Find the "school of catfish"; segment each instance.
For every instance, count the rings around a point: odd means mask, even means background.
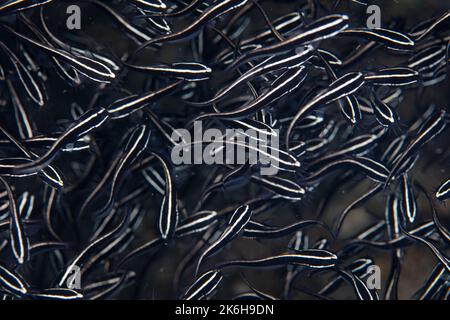
[[[280,1],[280,10],[271,10],[272,0],[165,0],[77,1],[83,12],[93,10],[104,16],[103,25],[127,44],[125,51],[118,41],[101,45],[102,39],[81,29],[85,42],[56,26],[51,16],[68,17],[64,9],[73,2],[52,0],[7,0],[0,3],[0,298],[5,299],[246,299],[343,298],[367,300],[392,299],[450,299],[450,174],[448,80],[450,65],[450,9],[429,13],[429,18],[411,25],[400,19],[385,20],[379,28],[368,28],[360,14],[351,14],[372,4],[368,1]],[[177,128],[192,130],[193,123],[201,121],[204,128],[264,130],[279,140],[278,146],[266,145],[278,153],[276,175],[261,175],[261,164],[173,164],[170,151],[183,140],[173,138]],[[433,267],[409,296],[401,295],[405,270],[409,269],[411,249],[419,247]],[[378,266],[380,254],[388,257],[381,288],[373,288],[367,282],[369,266]],[[249,278],[267,273],[270,293]],[[365,211],[365,224],[354,227],[354,217]],[[154,268],[164,256],[171,268]],[[266,249],[252,252],[246,244],[252,242]],[[170,283],[156,282],[158,272],[163,272]],[[223,135],[228,147],[242,144]],[[244,150],[253,148],[248,136]],[[191,141],[205,147],[210,141]],[[439,173],[426,175],[432,167]],[[434,101],[447,88],[447,95]]]

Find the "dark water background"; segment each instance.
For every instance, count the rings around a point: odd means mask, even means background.
[[[89,46],[98,46],[103,52],[113,52],[115,56],[120,56],[136,47],[110,17],[96,6],[82,1],[55,1],[46,11],[48,24],[54,32],[64,39]],[[142,284],[137,291],[132,288],[121,293],[120,298],[160,299],[177,297],[171,288],[175,270],[179,263],[194,244],[194,239],[187,240],[138,260],[133,267],[140,272],[138,281]],[[260,218],[265,222],[281,225],[314,217],[319,203],[328,193],[333,192],[332,199],[324,215],[324,222],[331,223],[336,214],[367,189],[369,183],[365,182],[350,190],[338,188],[330,191],[327,184],[321,187],[302,202],[294,204],[288,202]],[[50,100],[46,110],[34,110],[41,129],[51,131],[58,127],[58,119],[66,118],[71,103],[75,102],[84,107],[95,92],[91,87],[69,88],[57,78],[49,81],[47,89]],[[383,26],[389,26],[394,20],[406,30],[423,20],[436,16],[450,8],[450,0],[438,0],[430,1],[410,0],[394,1],[371,1],[380,6]],[[414,245],[407,250],[400,281],[399,296],[404,299],[408,298],[419,288],[436,264],[436,260],[424,246]],[[399,107],[401,123],[408,124],[412,117],[432,103],[440,107],[448,105],[450,96],[450,86],[448,82],[427,89],[419,96],[414,90],[407,90],[404,100]],[[221,254],[207,261],[208,266],[225,259],[257,258],[281,252],[285,249],[289,238],[278,240],[256,241],[241,239],[236,241]],[[350,214],[339,239],[335,243],[332,249],[338,249],[343,239],[347,239],[375,221],[369,210],[378,217],[383,218],[384,198],[378,197],[363,208],[355,210]],[[414,178],[420,180],[431,190],[450,173],[448,163],[428,163],[436,156],[431,148],[429,153],[421,159],[414,172]],[[279,295],[283,288],[285,269],[255,271],[243,271],[243,275],[258,289],[271,295]],[[189,61],[193,58],[189,43],[164,45],[164,50],[147,54],[140,58],[139,63]],[[181,172],[177,178],[183,180],[186,186],[181,192],[180,197],[187,199],[187,206],[194,206],[204,177],[211,173],[209,168],[200,172],[191,173]],[[123,95],[119,89],[124,88],[136,93],[141,91],[147,80],[144,76],[134,73],[127,75],[111,89],[111,94],[99,100],[100,104],[106,104]],[[405,58],[387,55],[382,51],[369,54],[362,62],[351,66],[350,70],[368,70],[386,66],[394,66]],[[159,210],[160,199],[150,197],[145,203],[148,212],[135,245],[155,237],[154,218]],[[272,19],[301,8],[305,1],[265,1],[259,1]],[[226,273],[224,284],[215,297],[228,297],[248,290],[238,273]],[[365,7],[348,1],[344,1],[336,12],[350,14],[352,26],[364,26],[367,18]],[[69,32],[65,27],[65,8],[72,3],[80,5],[82,10],[82,30]],[[252,188],[246,188],[229,192],[215,203],[216,208],[237,205],[254,193]],[[120,121],[113,128],[99,133],[99,140],[105,145],[118,143],[129,128],[122,127]],[[390,268],[390,257],[386,252],[368,250],[362,254],[370,254],[381,268],[384,284]],[[329,277],[308,277],[302,276],[297,284],[315,291],[325,285]],[[251,9],[252,23],[246,33],[250,34],[265,27],[259,11]],[[332,40],[323,44],[339,56],[348,54],[354,46],[336,45]],[[419,214],[422,220],[430,219],[430,213],[423,197],[419,198]],[[127,9],[125,2],[103,1],[113,5],[132,17],[134,12]],[[336,294],[333,298],[353,298],[353,292],[348,286]],[[172,108],[179,110],[179,106],[172,106],[170,100],[156,107],[157,111],[166,112]],[[448,136],[442,136],[436,144],[444,151],[448,149],[450,140]],[[439,210],[443,221],[450,222],[449,207],[440,206]],[[175,31],[191,23],[186,19],[179,19],[172,25]],[[193,278],[190,270],[183,280],[182,287],[188,285]],[[306,299],[311,298],[301,293],[294,293],[293,298]],[[317,239],[325,234],[320,232],[310,232]],[[331,7],[331,1],[322,1],[324,6]],[[63,157],[57,161],[63,165]],[[389,134],[396,135],[395,130]],[[401,125],[397,130],[403,130]]]

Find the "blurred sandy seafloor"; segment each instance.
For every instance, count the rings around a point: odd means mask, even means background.
[[[194,239],[186,239],[145,258],[138,259],[132,267],[139,271],[141,286],[123,291],[117,298],[161,299],[176,298],[179,293],[173,293],[172,286],[175,270],[181,260],[195,243]],[[388,26],[396,20],[405,31],[419,22],[441,14],[450,8],[450,0],[364,1],[381,6],[382,26]],[[119,56],[135,47],[132,43],[123,36],[114,21],[97,7],[82,1],[83,27],[76,36],[64,34],[69,37],[82,38],[87,35]],[[422,285],[436,263],[435,257],[423,245],[413,245],[406,250],[399,286],[399,298],[408,299]],[[241,239],[235,241],[220,254],[207,260],[205,264],[211,266],[222,260],[245,258],[259,258],[285,250],[289,237],[278,240],[256,241]],[[261,217],[269,223],[280,225],[314,217],[318,204],[331,190],[327,190],[328,180],[303,202],[293,204],[288,202]],[[446,106],[449,111],[450,85],[447,81],[439,85],[425,90],[418,99],[417,93],[412,90],[405,90],[405,100],[399,105],[401,123],[409,123],[412,116],[417,114],[416,108],[422,110],[432,103],[440,107]],[[368,210],[383,219],[385,197],[378,197],[362,208],[353,211],[346,221],[340,237],[333,245],[332,249],[338,249],[343,239],[348,239],[376,221]],[[442,180],[450,175],[449,163],[436,163],[431,160],[439,155],[429,153],[421,159],[414,169],[413,177],[420,181],[433,191]],[[242,270],[242,274],[255,288],[278,297],[283,290],[285,267],[274,270]],[[341,211],[370,185],[366,180],[351,190],[338,188],[333,191],[332,199],[324,215],[324,221],[331,224],[336,214]],[[161,52],[149,54],[140,63],[156,61],[165,62],[188,60],[191,54],[189,42],[165,46]],[[371,53],[358,63],[351,66],[348,70],[369,69],[395,65],[397,57],[391,55],[387,56],[383,50]],[[230,297],[249,290],[237,271],[228,273],[214,298]],[[261,4],[271,19],[275,18],[299,9],[306,1],[274,1],[262,0]],[[351,25],[364,27],[367,17],[364,6],[350,1],[343,0],[335,13],[347,13],[351,18]],[[386,280],[390,269],[390,256],[388,252],[369,250],[365,250],[361,255],[370,255],[381,268],[383,286],[380,293],[384,292]],[[214,203],[219,209],[234,204],[239,204],[255,191],[248,188],[226,193],[226,196]],[[67,33],[63,26],[64,7],[70,2],[65,1],[53,6],[47,11],[54,29],[61,30],[61,34]],[[298,286],[317,292],[328,282],[329,276],[315,276],[309,277],[303,274],[297,282]],[[139,92],[143,80],[139,76],[123,78],[121,84],[132,91]],[[264,28],[264,22],[257,10],[251,9],[252,22],[245,34]],[[145,221],[139,240],[141,242],[154,238],[154,220]],[[335,54],[348,54],[354,47],[347,48],[335,45],[332,40],[324,43],[324,47],[331,49]],[[430,211],[422,195],[419,199],[419,215],[421,220],[430,219]],[[331,297],[339,299],[353,298],[354,294],[348,285],[345,285]],[[446,136],[440,137],[438,142],[439,152],[444,152],[449,146],[448,130]],[[439,211],[443,221],[448,224],[450,220],[449,207],[440,206]],[[158,203],[149,203],[148,216],[156,216],[159,209]],[[198,177],[198,181],[194,180],[189,192],[197,195],[201,184]],[[292,299],[311,299],[309,295],[293,290]],[[81,92],[77,98],[80,105],[89,99],[91,93]],[[174,31],[190,22],[179,18],[173,25]],[[326,235],[312,228],[309,232],[314,240]],[[188,271],[180,288],[184,288],[193,281]],[[332,1],[321,1],[325,7],[332,8]],[[110,2],[119,7],[125,3]],[[114,134],[120,135],[120,133],[112,133],[109,139],[114,140]],[[63,111],[55,105],[55,113]],[[399,132],[394,130],[388,134],[394,135]],[[195,196],[191,196],[191,201],[196,201]],[[395,130],[403,130],[401,125]],[[186,193],[180,197],[187,197]]]

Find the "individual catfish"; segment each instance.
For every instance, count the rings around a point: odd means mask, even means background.
[[[58,189],[64,186],[64,183],[58,171],[52,166],[48,166],[48,167],[38,173],[42,180],[50,186]],[[7,137],[9,141],[13,143],[25,156],[31,160],[39,158],[37,157],[39,156],[35,153],[26,149],[23,145],[1,126],[0,127],[0,131]]]
[[[206,119],[213,119],[211,118],[240,120],[254,114],[258,111],[284,96],[296,90],[304,81],[307,75],[306,68],[302,66],[289,70],[284,73],[274,81],[267,91],[262,94],[256,99],[236,110],[223,112],[209,113],[203,114],[197,117],[191,122]]]
[[[11,270],[0,264],[0,288],[5,291],[9,292],[20,297],[28,293],[29,289],[29,286],[15,270]]]
[[[405,173],[402,178],[401,187],[401,209],[403,214],[404,220],[412,224],[415,221],[417,213],[417,205],[413,187],[407,173]]]
[[[112,180],[106,204],[95,213],[101,215],[110,208],[117,193],[117,190],[127,170],[129,170],[136,160],[146,149],[149,143],[151,132],[148,126],[144,125],[138,125],[131,133],[119,160],[115,166],[115,168],[112,174]]]
[[[245,205],[237,208],[233,214],[230,218],[225,228],[218,239],[208,246],[208,248],[203,252],[198,261],[195,274],[197,274],[199,268],[203,260],[207,257],[212,255],[216,253],[235,238],[239,235],[246,225],[250,220],[252,212],[249,206]]]
[[[246,4],[249,0],[224,0],[216,3],[212,5],[199,17],[191,25],[180,31],[163,36],[148,40],[138,47],[138,49],[133,53],[135,54],[145,48],[154,44],[166,42],[171,42],[178,41],[194,36],[204,28],[207,23],[217,18],[222,15],[241,7]]]
[[[338,168],[351,168],[355,170],[360,171],[364,173],[370,178],[375,181],[379,182],[383,182],[387,178],[389,174],[389,170],[381,163],[377,161],[367,157],[344,157],[344,158],[328,162],[314,172],[312,172],[303,179],[304,182],[311,182],[316,181],[321,179]]]
[[[108,243],[112,240],[119,236],[119,235],[126,225],[127,225],[128,215],[124,215],[119,222],[119,223],[110,230],[88,244],[78,253],[77,253],[67,265],[63,274],[59,279],[58,286],[62,287],[66,286],[68,281],[70,280],[69,276],[73,273],[74,267],[75,266],[81,267],[88,260],[89,256],[97,252],[99,248]]]
[[[234,267],[241,268],[276,268],[288,265],[298,265],[314,269],[318,269],[331,268],[335,266],[339,258],[334,254],[326,250],[318,249],[304,249],[302,250],[296,250],[295,253],[276,255],[261,259],[251,260],[240,260],[224,262],[216,266],[217,269],[221,269]]]
[[[401,67],[397,67],[395,68],[387,68],[379,70],[371,74],[365,75],[365,81],[370,84],[381,86],[393,86],[391,87],[406,86],[412,84],[417,83],[419,79],[419,73],[411,68]]]
[[[131,37],[131,39],[140,44],[143,41],[147,41],[151,39],[150,35],[145,31],[147,30],[142,30],[128,21],[125,17],[121,15],[115,10],[107,4],[102,1],[92,0],[87,0],[90,2],[100,7],[113,17],[118,24],[122,26],[125,30]]]
[[[164,77],[175,77],[173,78],[189,81],[201,81],[209,79],[212,73],[212,69],[203,64],[194,62],[179,62],[173,63],[169,65],[164,64],[150,65],[147,66],[130,64],[123,62],[127,67],[133,70],[143,73]]]
[[[3,2],[0,6],[0,16],[27,10],[36,7],[45,5],[53,1],[54,0],[8,0]]]
[[[134,94],[121,99],[117,100],[111,104],[106,108],[108,115],[113,119],[118,119],[126,117],[135,112],[142,109],[149,104],[157,101],[161,98],[173,92],[184,80],[179,80],[175,82],[155,91],[150,91],[146,93],[140,94]]]
[[[446,200],[450,198],[450,178],[441,183],[441,184],[438,188],[435,194],[435,196],[437,199],[442,201]]]
[[[384,185],[387,185],[393,178],[397,176],[398,172],[404,165],[406,160],[411,157],[422,147],[431,140],[441,133],[446,127],[446,120],[445,122],[446,110],[441,111],[436,113],[429,117],[417,134],[417,136],[413,138],[405,148],[403,152],[393,161],[393,165],[387,178]]]
[[[26,262],[29,256],[29,241],[24,231],[23,222],[18,210],[16,201],[11,188],[9,184],[0,176],[0,181],[3,185],[6,190],[8,194],[9,207],[10,213],[10,242],[13,255],[16,261],[20,264],[22,264]]]
[[[81,299],[83,298],[83,294],[75,290],[67,288],[49,288],[51,289],[46,289],[42,291],[33,291],[28,294],[32,299],[53,300],[76,300]]]
[[[287,129],[286,136],[286,145],[289,146],[289,138],[296,124],[304,117],[313,110],[323,105],[325,105],[354,93],[365,83],[363,74],[359,72],[350,72],[332,82],[327,88],[317,95],[311,100],[302,106],[291,121]]]
[[[212,293],[222,281],[223,277],[219,270],[211,270],[206,272],[197,279],[192,286],[188,288],[188,289],[182,298],[184,300],[199,300],[207,297],[212,294]]]
[[[260,176],[252,175],[251,180],[262,186],[275,193],[276,195],[289,200],[299,200],[303,198],[306,192],[306,190],[295,182],[290,179],[283,178],[276,176]]]
[[[173,174],[171,166],[166,158],[160,154],[154,151],[150,151],[160,163],[163,169],[164,174],[165,178],[165,192],[163,200],[159,214],[159,218],[158,229],[160,235],[163,240],[168,240],[172,238],[175,234],[177,228],[179,217],[177,198],[175,187],[174,174]]]
[[[100,127],[109,119],[109,115],[106,109],[100,107],[98,108],[94,108],[86,112],[79,118],[60,136],[58,138],[44,155],[26,164],[14,167],[13,171],[17,174],[38,172],[48,165],[65,145],[75,142],[83,136]]]
[[[282,54],[309,44],[312,44],[318,41],[335,36],[347,28],[348,26],[349,17],[345,15],[330,15],[318,19],[305,27],[302,31],[298,32],[292,36],[281,42],[255,49],[241,55],[229,66],[230,69],[235,68],[248,61],[258,58]]]
[[[372,29],[349,29],[345,30],[340,34],[341,36],[358,37],[371,41],[375,41],[381,43],[391,49],[396,50],[411,50],[415,44],[414,40],[406,34],[396,31],[388,29],[380,28],[376,28]]]
[[[304,220],[292,224],[287,226],[280,227],[276,227],[270,226],[263,224],[250,221],[244,229],[243,237],[255,239],[271,239],[280,238],[300,230],[307,227],[316,225],[321,227],[329,232],[327,228],[324,224],[319,221],[315,220]]]
[[[22,34],[17,32],[9,26],[3,25],[1,26],[20,39],[55,58],[70,65],[82,74],[93,81],[109,83],[115,79],[116,77],[115,73],[106,65],[97,60],[82,56],[73,54],[36,41]]]
[[[168,9],[168,6],[161,0],[129,0],[127,1],[145,10],[164,10]]]
[[[247,71],[225,88],[219,91],[212,99],[202,102],[190,102],[188,103],[194,106],[206,106],[217,103],[226,97],[230,93],[244,83],[253,79],[258,76],[277,70],[290,69],[295,68],[303,64],[312,57],[312,47],[307,47],[306,49],[293,55],[289,54],[285,56],[274,58],[276,57],[270,57],[254,67]]]
[[[30,72],[27,68],[11,49],[4,43],[0,40],[0,47],[6,54],[10,60],[13,65],[17,75],[28,96],[39,106],[44,106],[45,102],[43,89],[39,83]]]

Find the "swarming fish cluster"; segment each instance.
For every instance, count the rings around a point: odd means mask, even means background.
[[[10,0],[0,3],[0,298],[5,299],[161,299],[306,299],[450,299],[450,215],[449,88],[450,54],[450,6],[440,11],[420,8],[427,19],[382,18],[379,27],[367,26],[365,12],[371,1],[161,0],[82,1],[48,0]],[[204,130],[213,129],[220,136],[213,140],[244,153],[244,162],[175,163],[172,150],[180,146],[183,153],[196,146],[207,151],[212,141],[192,131],[200,121]],[[273,175],[261,174],[267,163],[250,161],[251,151],[262,152],[277,165]],[[80,30],[65,28],[69,5],[79,8]],[[246,134],[246,129],[271,136],[269,141]],[[226,129],[235,129],[236,136],[225,135]],[[185,131],[195,138],[186,142]],[[88,23],[89,14],[99,18]],[[403,6],[401,0],[389,6]]]

